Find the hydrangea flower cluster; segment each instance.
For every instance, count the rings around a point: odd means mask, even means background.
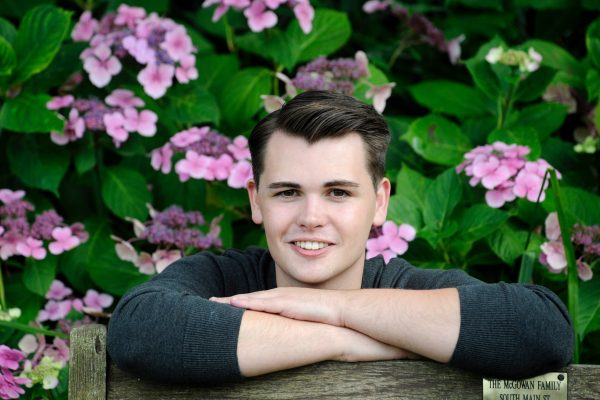
[[[66,321],[63,321],[72,310],[81,313],[92,315],[101,314],[107,308],[111,306],[114,300],[112,296],[100,293],[93,289],[87,290],[86,294],[82,299],[72,296],[73,291],[62,282],[58,280],[54,280],[46,294],[48,300],[43,309],[39,311],[36,321],[40,323],[48,321],[62,321],[61,326],[66,333],[69,333],[71,328]]]
[[[149,96],[155,99],[162,97],[175,79],[182,84],[198,78],[198,72],[195,66],[196,60],[194,54],[196,50],[184,27],[168,18],[161,18],[155,13],[147,14],[143,8],[128,6],[122,3],[116,13],[109,13],[99,21],[95,20],[88,10],[82,14],[72,33],[72,40],[89,42],[90,46],[81,53],[80,57],[93,85],[100,88],[108,85],[113,77],[121,72],[122,68],[121,60],[129,55],[138,63],[145,66],[136,77]]]
[[[0,258],[4,260],[16,255],[42,260],[47,256],[47,249],[51,254],[57,255],[74,248],[87,240],[88,235],[81,223],[76,223],[69,226],[63,222],[63,218],[53,210],[47,210],[36,216],[34,222],[30,223],[27,217],[28,213],[34,211],[34,206],[23,199],[25,192],[21,190],[15,191],[8,189],[0,189],[0,238]],[[49,249],[44,248],[45,241]]]
[[[576,257],[577,272],[580,279],[586,281],[592,279],[593,273],[591,266],[600,258],[600,225],[585,226],[580,224],[575,224],[572,229],[571,240],[574,246]],[[554,212],[548,215],[545,222],[545,233],[547,240],[541,246],[540,263],[548,267],[549,271],[554,273],[567,272],[567,261],[561,235],[557,214]]]
[[[194,127],[177,133],[163,146],[152,151],[151,158],[151,164],[153,168],[167,174],[171,171],[173,162],[172,157],[177,154],[184,154],[185,157],[176,162],[174,169],[182,183],[191,178],[212,181],[217,180],[226,181],[231,188],[243,188],[252,176],[252,170],[250,160],[250,153],[247,139],[243,136],[238,136],[232,140],[216,131],[206,127]]]
[[[463,172],[470,177],[469,183],[472,187],[481,184],[487,191],[485,197],[487,203],[490,207],[499,208],[505,204],[518,198],[524,198],[535,203],[540,195],[539,202],[545,200],[545,191],[548,186],[548,181],[544,182],[544,177],[547,170],[553,167],[542,158],[535,161],[526,161],[525,156],[530,153],[529,147],[513,144],[506,144],[502,142],[495,143],[477,147],[464,155],[465,161],[456,167],[457,173]],[[560,178],[558,171],[556,175]]]
[[[278,23],[278,18],[274,11],[284,4],[292,8],[301,28],[305,34],[311,33],[314,14],[314,10],[310,4],[309,0],[205,0],[202,7],[208,7],[216,4],[218,5],[213,13],[212,20],[214,22],[218,21],[228,10],[231,7],[238,11],[243,11],[250,29],[255,32],[260,32],[265,29],[274,27]]]
[[[211,247],[219,247],[223,244],[219,238],[220,228],[218,224],[221,218],[216,218],[211,221],[208,233],[204,234],[200,227],[206,224],[203,215],[197,211],[186,212],[180,207],[174,205],[160,212],[149,206],[151,219],[144,223],[135,219],[129,219],[133,224],[135,237],[129,240],[124,240],[116,236],[110,236],[116,241],[115,250],[120,259],[133,263],[143,273],[149,275],[162,272],[168,265],[187,254],[190,249],[199,250],[205,250]],[[132,243],[143,241],[154,249],[152,253],[145,251],[137,252]]]
[[[20,362],[25,358],[25,354],[19,351],[2,344],[0,347],[0,399],[16,399],[25,392],[21,385],[27,385],[31,384],[31,380],[25,377],[15,377],[14,374],[16,370],[20,368]]]
[[[497,63],[510,66],[517,66],[521,72],[533,72],[538,69],[542,60],[542,56],[530,47],[527,52],[520,50],[516,50],[512,49],[506,50],[501,47],[497,47],[489,50],[484,59],[491,64],[495,64]]]
[[[409,38],[417,44],[423,43],[438,49],[441,52],[447,53],[452,64],[456,64],[460,58],[461,52],[461,43],[465,40],[465,36],[461,35],[450,40],[446,40],[443,34],[431,21],[421,14],[414,14],[410,15],[408,10],[400,4],[391,0],[370,0],[363,4],[363,11],[369,14],[390,10],[391,14],[398,18],[402,25],[409,29]]]
[[[367,251],[366,258],[369,259],[377,256],[382,255],[386,264],[394,257],[404,254],[408,249],[408,242],[414,240],[416,233],[415,228],[409,224],[404,224],[398,225],[391,221],[386,221],[381,227],[373,228],[370,237],[367,241],[366,245]]]
[[[58,145],[65,145],[70,142],[78,140],[82,138],[86,130],[97,131],[105,131],[112,139],[117,148],[128,139],[130,132],[136,132],[145,137],[155,136],[157,116],[153,111],[138,109],[144,106],[143,100],[135,96],[133,92],[125,89],[116,89],[102,101],[96,98],[86,99],[75,99],[72,95],[68,95],[55,97],[47,103],[47,108],[51,110],[69,109],[64,132],[51,132],[51,140]]]
[[[384,111],[387,99],[391,96],[392,87],[396,86],[394,82],[381,85],[373,85],[366,79],[369,75],[367,55],[362,51],[358,51],[353,58],[341,58],[330,60],[322,56],[299,68],[294,78],[291,79],[280,72],[275,75],[285,84],[286,90],[284,97],[265,95],[261,96],[266,110],[272,112],[282,107],[285,102],[285,98],[292,98],[296,96],[299,90],[305,91],[312,90],[326,90],[338,92],[348,95],[353,95],[357,84],[361,82],[367,83],[370,87],[365,95],[367,99],[373,98],[373,106],[380,114]]]

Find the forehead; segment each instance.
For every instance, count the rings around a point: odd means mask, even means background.
[[[364,178],[371,180],[367,167],[367,160],[365,146],[361,137],[355,133],[349,133],[340,137],[323,139],[310,144],[302,138],[279,132],[275,132],[269,140],[266,147],[263,173],[261,180],[266,179],[270,181],[302,179],[317,177],[321,180],[340,179],[351,179],[357,181]]]

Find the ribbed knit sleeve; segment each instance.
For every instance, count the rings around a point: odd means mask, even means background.
[[[228,251],[222,256],[203,253],[179,260],[148,282],[131,290],[122,298],[114,311],[108,327],[108,351],[111,357],[120,368],[150,379],[171,382],[196,383],[210,383],[241,380],[237,359],[237,343],[241,320],[244,310],[207,300],[212,296],[226,296],[272,288],[275,282],[270,257],[264,257],[264,250],[255,249],[244,252]]]
[[[456,287],[459,293],[461,322],[459,336],[450,364],[487,376],[502,378],[521,378],[535,375],[565,366],[570,362],[573,349],[574,337],[572,324],[565,306],[555,293],[542,286],[502,283],[484,283],[459,270],[436,270],[415,268],[402,259],[394,259],[386,267],[381,257],[367,261],[363,278],[363,287],[417,289],[432,289]]]

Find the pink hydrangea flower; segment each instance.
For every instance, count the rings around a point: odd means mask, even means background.
[[[152,49],[146,40],[142,38],[137,38],[131,35],[123,38],[123,47],[135,58],[138,63],[142,64],[146,64],[153,63],[156,59],[156,51]]]
[[[382,255],[386,263],[394,256],[404,254],[408,248],[408,242],[414,240],[416,233],[415,228],[408,224],[397,225],[392,221],[386,221],[381,228],[381,235],[375,238],[372,238],[367,241],[367,258],[371,258],[378,255]]]
[[[95,32],[99,22],[92,18],[92,15],[90,11],[86,11],[82,13],[78,22],[75,26],[72,32],[71,37],[74,41],[78,42],[83,41],[89,41]]]
[[[40,310],[37,320],[41,322],[49,320],[52,321],[57,321],[65,318],[67,314],[68,314],[72,307],[72,302],[69,300],[58,301],[50,300],[46,304],[43,310]]]
[[[107,294],[99,294],[96,290],[90,289],[86,292],[85,298],[84,296],[83,301],[86,307],[93,310],[100,311],[107,308],[111,306],[113,302],[113,297]]]
[[[305,1],[300,1],[294,6],[293,11],[296,17],[303,32],[306,34],[310,33],[312,29],[312,22],[314,18],[315,13],[313,8],[307,0]]]
[[[25,393],[25,390],[18,385],[31,385],[31,380],[27,378],[18,377],[14,377],[12,373],[7,369],[2,369],[0,372],[0,398],[5,399],[18,399],[20,395]]]
[[[176,68],[175,73],[176,79],[181,83],[187,83],[191,80],[194,80],[198,78],[198,72],[195,66],[196,60],[194,55],[187,54],[183,55],[179,61],[179,66]]]
[[[19,363],[25,356],[23,353],[17,350],[14,350],[5,345],[1,344],[0,347],[0,368],[15,370],[19,368]]]
[[[228,149],[236,160],[241,160],[250,159],[250,151],[248,145],[248,141],[246,137],[240,135],[235,138],[231,144],[227,146]]]
[[[545,231],[546,237],[550,240],[558,240],[561,238],[561,234],[560,227],[557,214],[556,212],[552,212],[548,214],[548,215],[545,221]]]
[[[9,189],[0,189],[0,201],[1,201],[5,204],[9,204],[15,201],[22,199],[25,195],[25,191],[21,190],[13,191]]]
[[[200,141],[205,134],[210,130],[207,126],[202,128],[193,128],[179,132],[171,137],[170,142],[175,146],[183,148],[188,146],[193,143]]]
[[[75,98],[71,95],[66,95],[64,96],[60,96],[54,97],[49,101],[48,101],[46,105],[47,109],[52,110],[56,110],[70,106],[73,102]]]
[[[84,69],[88,72],[90,80],[95,86],[100,88],[106,86],[110,81],[112,77],[120,72],[122,67],[120,62],[116,57],[112,55],[109,47],[103,43],[94,48],[92,54],[85,58],[84,63]]]
[[[16,247],[16,251],[20,254],[25,257],[31,257],[37,260],[43,260],[46,256],[46,250],[43,246],[43,241],[35,239],[31,237],[27,237],[25,240],[18,243]]]
[[[376,0],[370,0],[365,3],[364,3],[362,8],[364,12],[369,14],[380,11],[384,11],[391,4],[391,0],[382,0],[384,1]]]
[[[45,296],[47,299],[60,300],[72,294],[72,289],[64,285],[62,281],[54,279],[48,291]]]
[[[261,95],[261,99],[263,100],[263,106],[268,113],[269,113],[273,112],[282,108],[285,103],[284,99],[278,96],[270,95]]]
[[[172,85],[172,79],[176,69],[171,65],[163,64],[157,65],[147,65],[138,75],[138,82],[143,85],[145,92],[152,98],[157,99],[163,96],[168,88]]]
[[[169,250],[171,251],[163,250],[158,250],[152,255],[152,259],[155,265],[156,270],[157,274],[162,272],[172,263],[182,257],[180,250]]]
[[[211,163],[205,175],[204,179],[211,180],[217,179],[218,180],[224,180],[228,178],[231,170],[233,166],[233,160],[231,156],[227,154],[222,154]]]
[[[161,43],[161,48],[166,51],[171,58],[175,61],[179,61],[183,57],[190,54],[194,49],[192,42],[185,29],[181,26],[178,26],[167,32],[165,36],[165,41]]]
[[[228,186],[235,188],[244,188],[249,180],[253,178],[252,166],[249,162],[245,160],[241,160],[236,163],[232,168],[229,176],[227,182]]]
[[[152,151],[151,158],[151,166],[156,170],[161,170],[162,173],[166,174],[170,172],[172,167],[172,160],[173,152],[168,142],[166,144],[159,148]]]
[[[64,145],[72,141],[75,141],[83,137],[85,130],[85,123],[84,118],[80,117],[79,113],[77,109],[74,108],[69,111],[69,117],[64,130],[62,133],[52,131],[50,137],[55,144]]]
[[[57,255],[72,249],[80,244],[80,239],[76,236],[72,234],[71,228],[67,227],[61,228],[57,227],[52,230],[52,236],[55,241],[49,244],[49,249],[52,254]]]
[[[244,11],[244,15],[245,15],[247,19],[248,25],[253,32],[260,32],[265,29],[270,28],[276,25],[278,20],[276,15],[273,11],[267,10],[266,6],[262,0],[254,0],[252,4]]]
[[[156,269],[154,263],[153,256],[147,252],[141,252],[138,257],[133,263],[138,267],[140,272],[147,275],[151,275],[155,273]]]
[[[126,108],[137,107],[141,107],[145,105],[143,100],[135,96],[133,92],[129,90],[123,89],[116,89],[108,96],[107,96],[105,100],[108,105],[115,107]]]
[[[70,358],[70,350],[67,344],[67,342],[57,337],[53,341],[52,345],[47,347],[43,354],[46,356],[50,357],[55,361],[60,363],[65,367]]]
[[[129,29],[134,29],[136,25],[136,21],[145,17],[146,13],[144,9],[139,7],[131,7],[125,4],[121,4],[118,9],[118,13],[113,22],[117,25],[125,25],[129,27]]]
[[[386,101],[391,95],[393,87],[397,84],[393,82],[388,83],[376,86],[373,86],[366,92],[365,97],[368,99],[373,98],[373,106],[379,113],[383,112],[386,106]]]
[[[154,135],[156,132],[156,123],[158,119],[156,114],[149,110],[144,110],[140,112],[133,108],[126,108],[124,111],[124,118],[125,116],[124,125],[125,129],[131,132],[136,131],[143,136],[149,137]]]
[[[119,112],[114,112],[112,113],[108,113],[104,115],[103,120],[106,130],[107,134],[113,138],[117,144],[126,141],[128,137],[128,133],[124,126],[125,124],[125,119],[123,115]]]
[[[203,155],[199,155],[194,151],[190,150],[186,152],[186,158],[179,161],[175,166],[175,170],[179,176],[181,181],[183,182],[187,180],[191,177],[197,179],[203,179],[214,180],[214,176],[210,176],[210,167],[214,161],[214,158]],[[207,178],[209,175],[211,179]]]

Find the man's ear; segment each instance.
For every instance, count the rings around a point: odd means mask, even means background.
[[[376,192],[376,205],[375,213],[373,221],[373,225],[378,226],[382,225],[386,220],[391,190],[391,184],[388,178],[384,178],[380,182],[377,187]]]
[[[259,224],[263,222],[262,214],[260,209],[258,197],[258,187],[255,181],[252,179],[247,182],[246,186],[248,194],[251,207],[252,219],[254,223]]]

